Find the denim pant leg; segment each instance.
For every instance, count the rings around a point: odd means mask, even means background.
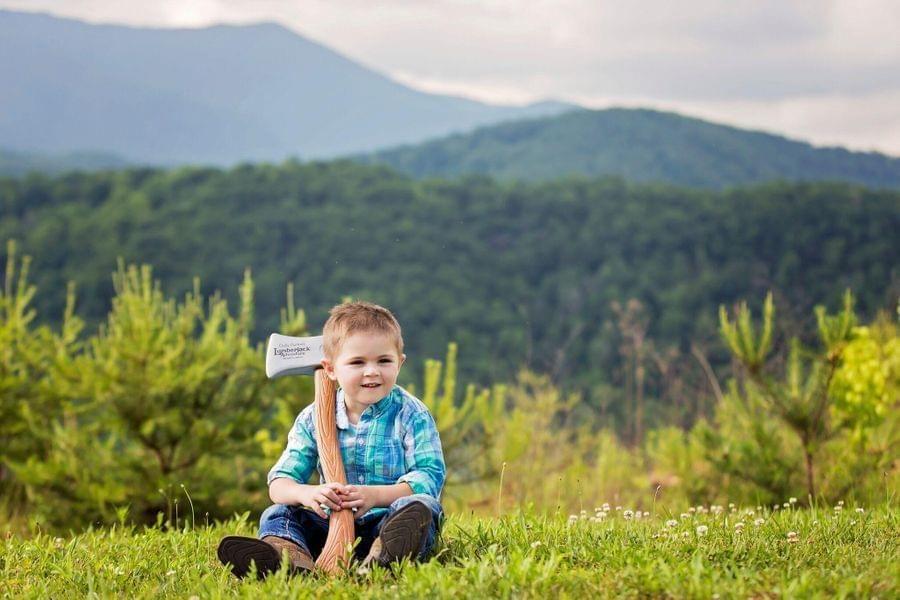
[[[413,495],[402,497],[394,501],[390,506],[388,511],[385,516],[378,525],[379,532],[385,520],[401,508],[412,502],[417,501],[421,502],[427,506],[431,511],[432,517],[421,544],[417,558],[423,560],[428,557],[434,548],[436,540],[437,534],[440,530],[444,516],[440,502],[432,496],[425,494],[413,494]]]
[[[293,506],[281,504],[275,504],[266,509],[261,516],[258,537],[262,538],[269,535],[291,540],[307,550],[313,558],[316,558],[324,546],[328,529],[328,521],[320,517],[313,512],[300,506]]]

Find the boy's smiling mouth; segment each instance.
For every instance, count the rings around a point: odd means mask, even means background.
[[[378,383],[365,383],[360,385],[363,387],[371,388],[378,387],[382,384]]]

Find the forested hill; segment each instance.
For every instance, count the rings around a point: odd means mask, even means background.
[[[836,304],[845,287],[854,289],[864,314],[895,305],[900,284],[900,192],[874,191],[840,184],[777,184],[719,192],[629,184],[617,179],[574,179],[532,184],[499,182],[486,178],[418,181],[384,168],[344,162],[246,166],[227,171],[189,168],[170,171],[138,170],[0,180],[0,241],[15,237],[34,260],[31,273],[39,288],[35,301],[41,320],[61,316],[67,279],[78,283],[78,312],[96,324],[108,311],[117,256],[153,265],[165,291],[181,296],[198,274],[206,294],[217,288],[233,299],[245,267],[253,267],[257,304],[256,337],[260,340],[277,325],[288,281],[296,282],[296,305],[307,309],[312,328],[320,328],[329,307],[348,295],[374,300],[394,309],[404,326],[413,374],[421,358],[442,356],[448,341],[459,341],[462,380],[506,381],[524,364],[552,373],[561,381],[591,393],[607,384],[620,385],[621,310],[633,298],[642,304],[630,320],[646,324],[647,335],[662,356],[693,341],[716,353],[717,306],[745,299],[758,303],[768,289],[774,290],[782,319],[796,331],[810,325],[811,305],[822,302]]]
[[[900,188],[900,159],[876,153],[851,152],[841,148],[821,148],[775,135],[716,124],[675,114],[642,109],[609,109],[596,111],[578,110],[556,116],[519,121],[484,127],[470,133],[451,136],[417,145],[390,149],[359,158],[362,162],[381,162],[415,176],[454,176],[466,173],[488,174],[505,179],[543,180],[571,174],[594,176],[622,176],[631,181],[658,182],[715,188],[774,180],[804,181],[821,180],[854,182],[877,188]]]

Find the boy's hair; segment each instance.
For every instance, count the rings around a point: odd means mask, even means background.
[[[372,303],[361,301],[344,302],[335,306],[329,311],[330,315],[323,328],[323,348],[325,356],[330,360],[334,360],[338,354],[346,338],[355,333],[364,332],[374,332],[387,334],[395,344],[398,355],[402,356],[404,347],[400,325],[394,316],[388,309]]]

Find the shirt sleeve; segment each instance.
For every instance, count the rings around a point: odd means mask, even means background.
[[[313,429],[312,411],[310,406],[310,411],[304,410],[299,414],[288,436],[287,445],[281,456],[268,473],[267,481],[268,485],[275,479],[285,477],[304,484],[308,482],[318,461],[318,454]]]
[[[430,413],[424,412],[416,415],[413,419],[404,437],[403,443],[408,471],[396,481],[408,483],[415,494],[426,494],[438,499],[445,481],[446,469],[440,440],[435,422]]]

